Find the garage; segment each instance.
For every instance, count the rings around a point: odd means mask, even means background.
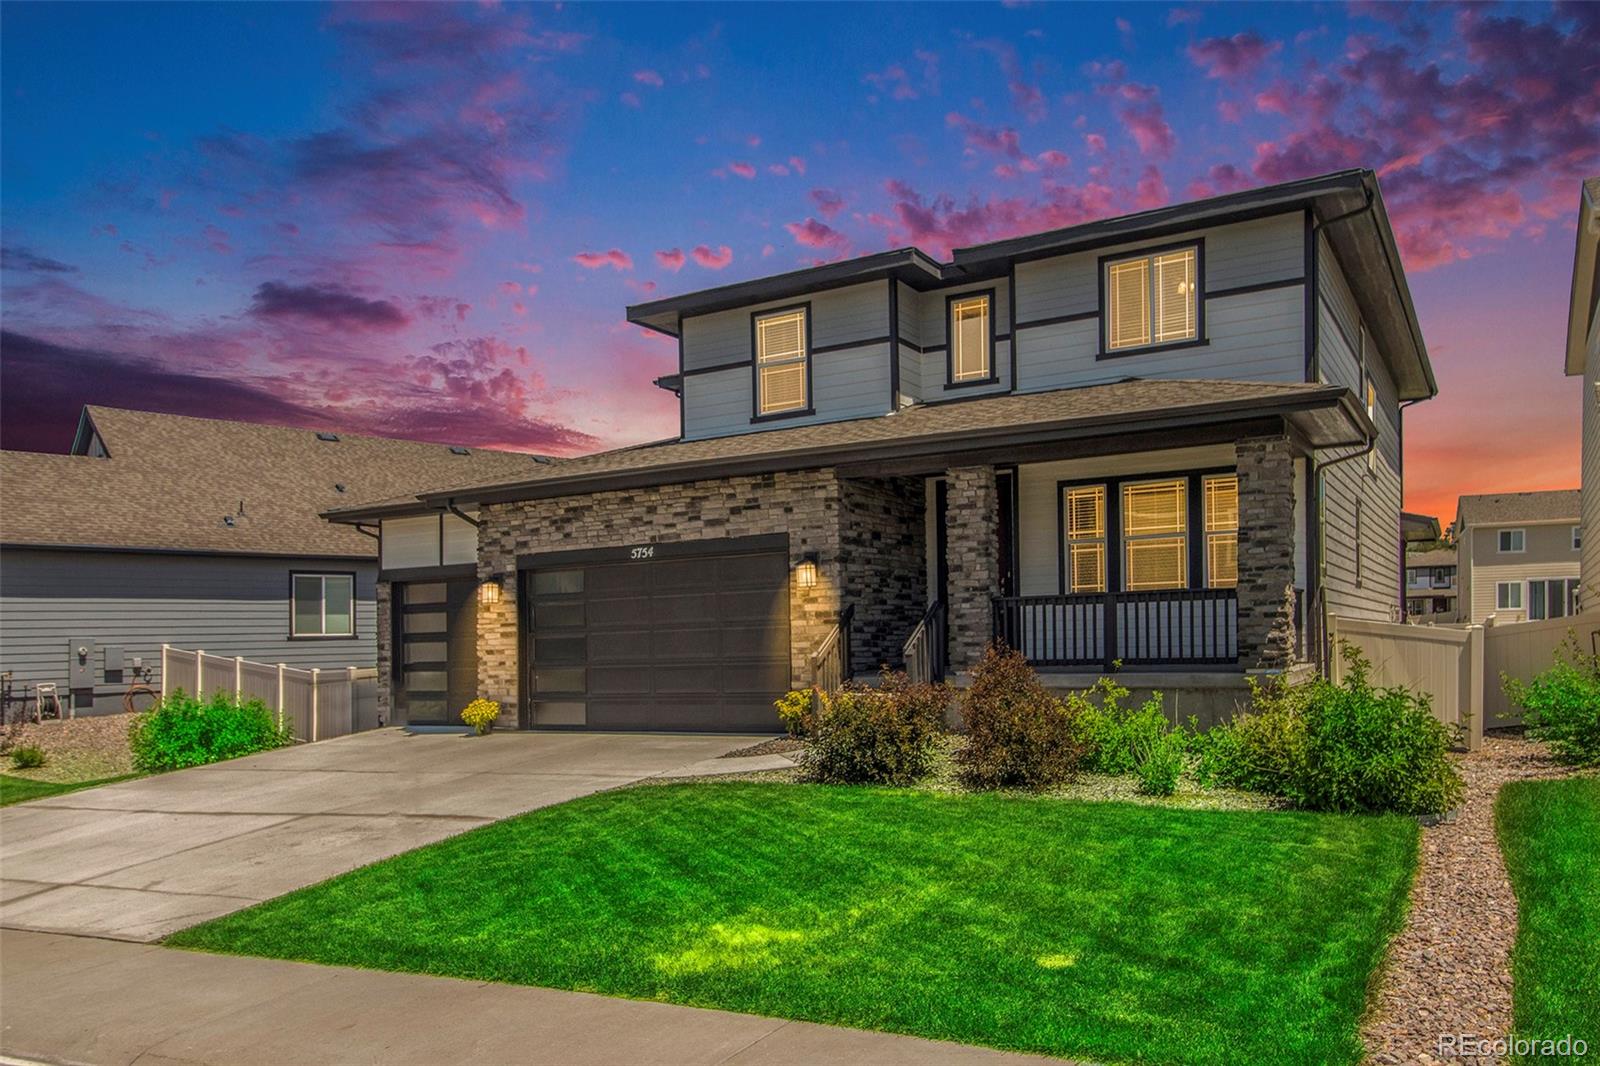
[[[520,558],[524,680],[531,727],[712,732],[772,732],[778,725],[772,702],[789,688],[790,674],[788,537],[780,535],[543,554]]]

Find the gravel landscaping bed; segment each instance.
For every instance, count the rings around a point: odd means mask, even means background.
[[[780,754],[796,754],[804,748],[803,742],[793,737],[780,736],[727,753],[720,758],[736,758]]]
[[[1423,830],[1417,877],[1405,928],[1394,940],[1362,1035],[1371,1060],[1380,1063],[1485,1063],[1498,1059],[1438,1054],[1441,1034],[1467,1034],[1486,1041],[1504,1037],[1512,1025],[1512,983],[1509,960],[1517,929],[1517,905],[1495,835],[1494,800],[1501,785],[1516,780],[1565,776],[1570,772],[1553,761],[1545,745],[1515,737],[1486,737],[1480,751],[1459,758],[1467,792],[1455,819]]]
[[[12,767],[10,758],[0,758],[0,772],[32,780],[54,782],[78,782],[126,775],[134,771],[128,741],[128,729],[134,715],[115,714],[71,719],[7,725],[4,735],[4,751],[8,752],[18,747],[37,746],[46,751],[45,766],[24,770]]]

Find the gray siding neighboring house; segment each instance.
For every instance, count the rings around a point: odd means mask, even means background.
[[[1591,177],[1582,184],[1565,353],[1565,374],[1583,379],[1580,395],[1581,417],[1581,519],[1582,530],[1581,579],[1584,585],[1597,590],[1581,596],[1581,608],[1585,613],[1600,612],[1600,177]]]
[[[1217,693],[1244,695],[1246,674],[1322,666],[1330,615],[1387,619],[1401,616],[1402,407],[1438,391],[1373,173],[1347,171],[953,251],[947,263],[904,248],[631,306],[627,319],[678,341],[679,372],[657,380],[682,400],[678,439],[567,460],[530,478],[456,485],[375,506],[330,508],[333,521],[382,523],[386,538],[453,505],[473,509],[480,523],[475,570],[461,563],[380,573],[379,608],[403,619],[379,657],[395,714],[437,714],[439,672],[404,662],[446,623],[453,680],[501,701],[507,727],[768,729],[779,689],[902,661],[907,640],[920,641],[916,662],[968,671],[990,638],[1005,639],[1062,684],[1084,683],[1120,662],[1122,681],[1218,707]],[[481,610],[450,614],[476,583]]]
[[[88,406],[82,415],[72,455],[0,452],[0,666],[19,696],[48,681],[81,713],[119,711],[131,683],[160,686],[161,644],[304,668],[373,667],[377,661],[377,530],[330,527],[317,514],[334,501],[376,499],[461,476],[512,474],[535,466],[533,456]],[[322,611],[315,623],[292,615],[294,603]],[[79,646],[89,651],[79,669],[73,669]]]

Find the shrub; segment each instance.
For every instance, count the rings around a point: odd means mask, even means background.
[[[1184,767],[1186,745],[1184,735],[1178,732],[1165,732],[1140,750],[1136,771],[1141,792],[1157,796],[1170,796],[1176,791],[1179,779]]]
[[[809,689],[797,689],[789,692],[774,702],[779,717],[790,737],[799,738],[805,737],[814,714],[817,697],[815,690]]]
[[[14,749],[11,753],[14,767],[18,769],[32,769],[41,767],[46,764],[47,758],[45,751],[37,746],[25,746]]]
[[[1318,810],[1438,814],[1453,808],[1461,799],[1464,785],[1448,754],[1458,734],[1434,718],[1428,698],[1401,688],[1374,689],[1369,679],[1369,665],[1355,648],[1342,648],[1349,674],[1340,685],[1320,677],[1295,685],[1280,683],[1254,689],[1253,711],[1217,728],[1199,744],[1202,779],[1210,783],[1276,793],[1305,808]]]
[[[275,715],[259,700],[236,701],[230,694],[218,692],[204,702],[177,690],[150,711],[136,717],[130,726],[129,737],[135,768],[144,771],[164,771],[210,763],[283,746],[292,740],[289,730],[278,726]]]
[[[1087,692],[1070,694],[1066,701],[1077,714],[1081,736],[1087,745],[1083,768],[1095,773],[1118,774],[1132,772],[1139,766],[1142,752],[1147,752],[1170,731],[1159,695],[1153,695],[1138,707],[1125,707],[1122,701],[1128,697],[1128,690],[1108,678],[1102,678]]]
[[[1044,688],[1022,654],[996,643],[990,645],[973,674],[972,684],[962,696],[961,711],[970,739],[960,756],[960,775],[969,786],[980,788],[1015,787],[1042,789],[1064,783],[1078,770],[1087,748],[1079,727],[1080,707],[1058,701]]]
[[[484,735],[489,732],[500,713],[501,703],[480,697],[473,700],[460,712],[461,721],[473,728],[477,735]]]
[[[1524,723],[1529,737],[1548,742],[1555,755],[1564,761],[1584,766],[1600,766],[1600,656],[1584,652],[1571,632],[1555,652],[1553,665],[1527,683],[1503,676],[1503,682],[1509,698],[1524,710]]]
[[[937,753],[949,691],[944,686],[912,683],[905,674],[884,671],[877,688],[850,683],[837,692],[821,694],[818,712],[807,715],[803,728],[808,740],[799,763],[807,780],[828,783],[908,784],[927,773]]]

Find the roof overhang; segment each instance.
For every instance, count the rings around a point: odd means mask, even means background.
[[[416,501],[340,509],[323,514],[331,521],[352,523],[384,518],[434,513],[451,505],[465,506],[573,496],[608,490],[628,490],[678,482],[839,466],[892,462],[901,467],[938,469],[967,462],[994,462],[1044,447],[1100,439],[1108,442],[1107,452],[1135,447],[1119,443],[1127,438],[1214,427],[1221,433],[1248,423],[1258,426],[1265,420],[1287,428],[1304,447],[1319,448],[1365,445],[1377,432],[1353,393],[1340,386],[1326,386],[1279,397],[1226,400],[1172,409],[1084,417],[896,437],[868,441],[757,452],[708,461],[704,457],[594,473],[549,477],[522,483],[493,485],[421,495]]]
[[[1581,188],[1574,263],[1569,304],[1569,317],[1566,340],[1565,373],[1571,377],[1585,373],[1588,339],[1594,321],[1596,305],[1600,300],[1600,176],[1585,181]]]

